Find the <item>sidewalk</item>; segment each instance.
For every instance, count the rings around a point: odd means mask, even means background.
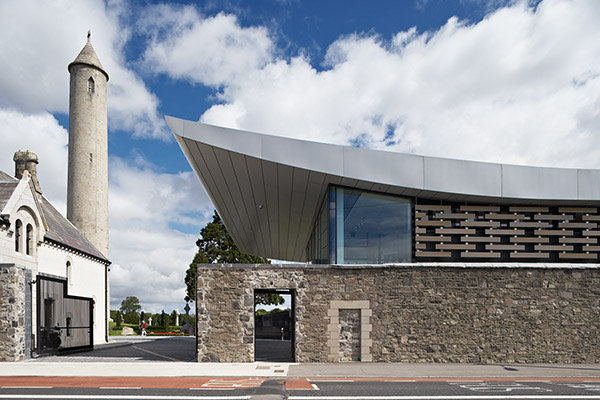
[[[256,362],[252,363],[215,363],[153,362],[62,362],[26,361],[18,363],[0,362],[0,376],[51,376],[146,377],[239,377],[342,378],[510,378],[518,379],[567,378],[581,378],[600,379],[600,364],[520,364],[498,365],[458,364],[432,364],[362,363],[308,364]]]
[[[583,377],[600,378],[600,364],[511,364],[507,365],[489,364],[463,364],[401,363],[329,363],[325,364],[300,364],[289,366],[288,377],[350,377],[373,378],[381,377],[396,378],[511,378],[517,379],[528,378],[578,378]]]

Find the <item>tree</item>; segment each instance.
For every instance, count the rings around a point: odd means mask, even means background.
[[[139,323],[139,316],[138,312],[142,309],[138,298],[134,296],[129,296],[123,300],[121,304],[120,310],[123,315],[124,321],[129,324],[135,324]]]
[[[177,313],[176,310],[172,310],[171,314],[170,315],[170,323],[174,325],[177,320],[177,316],[176,318]],[[179,322],[181,323],[180,320]]]
[[[125,315],[132,313],[136,313],[141,310],[141,306],[138,298],[134,296],[128,296],[122,301],[120,309],[121,313]]]
[[[266,305],[280,305],[285,303],[285,299],[280,295],[276,293],[255,293],[255,304],[257,305],[261,304]]]
[[[197,240],[196,244],[199,249],[188,269],[186,272],[185,281],[187,287],[185,301],[195,301],[197,266],[199,264],[232,264],[239,263],[262,264],[271,263],[267,259],[242,253],[237,247],[216,211],[215,211],[212,222],[209,222],[200,232],[201,237]]]
[[[161,321],[164,332],[169,332],[170,328],[169,329],[170,322],[170,318],[168,314],[163,310],[162,309],[161,317]]]

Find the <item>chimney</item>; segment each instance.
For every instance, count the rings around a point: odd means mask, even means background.
[[[37,155],[31,151],[27,150],[21,150],[16,152],[15,153],[13,159],[15,163],[15,177],[18,179],[22,179],[24,171],[28,171],[34,184],[35,190],[40,196],[42,192],[39,182],[37,178],[37,164],[39,163]]]

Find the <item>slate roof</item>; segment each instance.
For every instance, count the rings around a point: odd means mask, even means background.
[[[15,179],[15,178],[7,174],[0,170],[0,181],[14,181]]]
[[[40,201],[40,205],[45,218],[48,229],[44,238],[45,240],[59,244],[93,257],[105,262],[109,262],[107,258],[70,222],[57,210],[52,205],[46,198],[42,196]],[[18,180],[5,173],[0,170],[0,209],[3,208],[19,182]],[[4,195],[10,191],[4,201]]]
[[[0,180],[0,211],[2,210],[12,195],[14,191],[18,184],[18,181],[8,181]]]

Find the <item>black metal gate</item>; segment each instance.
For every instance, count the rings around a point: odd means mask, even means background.
[[[67,280],[58,278],[38,275],[37,282],[37,348],[39,354],[49,354],[70,351],[93,350],[93,320],[94,300],[90,298],[77,296],[71,296],[67,294]]]

